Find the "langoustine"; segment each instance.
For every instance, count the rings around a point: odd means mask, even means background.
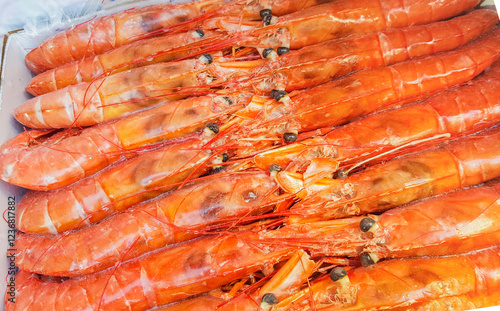
[[[330,278],[326,278],[297,294],[290,297],[286,300],[277,304],[273,310],[327,310],[380,310],[390,308],[396,310],[419,310],[419,306],[424,310],[441,310],[447,306],[457,306],[452,310],[465,310],[470,308],[494,306],[500,302],[498,292],[500,281],[496,268],[500,264],[499,247],[495,246],[487,249],[453,256],[441,257],[411,258],[388,260],[369,267],[360,267],[347,271],[340,268],[332,273]]]
[[[303,199],[285,212],[297,216],[297,221],[303,218],[309,219],[313,218],[330,219],[383,211],[387,209],[427,197],[467,187],[500,177],[499,154],[498,148],[500,136],[500,129],[497,127],[480,133],[457,139],[434,148],[392,159],[383,163],[368,167],[364,170],[340,179],[322,179],[321,183],[305,184],[301,174],[283,171],[277,174],[278,183],[288,192],[295,193]]]
[[[47,275],[74,276],[93,273],[113,266],[116,262],[133,258],[152,250],[191,239],[203,234],[207,227],[226,221],[234,225],[235,220],[270,210],[281,200],[275,193],[279,189],[268,173],[260,172],[245,172],[243,173],[231,173],[195,181],[155,199],[144,203],[124,212],[111,216],[96,224],[60,235],[43,236],[18,233],[15,246],[20,250],[17,257],[17,265],[23,270]]]
[[[387,65],[408,59],[453,49],[470,41],[494,25],[497,20],[496,14],[489,10],[476,10],[468,14],[447,21],[432,23],[428,25],[406,27],[399,30],[391,30],[373,35],[359,35],[312,47],[305,47],[304,51],[290,55],[284,54],[269,66],[273,71],[282,67],[278,72],[282,74],[299,75],[303,67],[319,66],[309,63],[313,61],[329,64],[333,60],[332,68],[323,74],[331,78],[353,71],[348,67],[353,67],[357,70],[382,64]],[[173,34],[167,37],[152,38],[136,42],[78,62],[74,62],[45,72],[34,77],[27,87],[27,91],[34,95],[39,95],[81,82],[89,82],[105,74],[110,74],[153,63],[169,61],[188,56],[190,54],[203,53],[202,46],[207,46],[206,50],[213,53],[216,40],[224,36],[209,29],[198,29],[187,33]],[[312,86],[318,78],[318,69],[309,74],[315,79],[298,79],[293,86],[289,86],[286,90],[297,89],[299,83],[310,82],[305,86]],[[294,57],[302,63],[309,62],[301,68],[293,67]],[[378,63],[374,60],[375,53],[382,52]],[[342,56],[349,59],[348,63],[336,60]],[[180,43],[187,46],[183,48],[174,48]],[[361,60],[356,59],[355,54],[361,54]],[[409,42],[402,39],[405,37],[411,38]],[[432,49],[427,45],[432,42]],[[376,47],[380,43],[383,47]],[[331,59],[327,63],[326,58]]]
[[[44,131],[26,131],[2,145],[2,152],[0,156],[0,175],[3,180],[29,189],[40,190],[50,190],[63,187],[95,173],[120,159],[139,153],[149,146],[159,143],[166,145],[168,140],[173,144],[176,140],[201,130],[209,123],[223,124],[229,115],[238,111],[255,101],[263,100],[245,93],[232,93],[223,95],[209,95],[172,102],[167,102],[133,114],[88,128],[67,130],[54,134]]]

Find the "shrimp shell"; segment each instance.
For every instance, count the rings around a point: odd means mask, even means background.
[[[346,36],[357,33],[368,33],[380,31],[391,28],[400,28],[415,25],[420,25],[453,17],[473,8],[479,4],[479,0],[454,0],[450,1],[428,0],[375,0],[360,0],[356,1],[344,0],[339,0],[312,7],[278,18],[275,24],[253,31],[253,38],[243,40],[242,46],[256,46],[262,48],[271,47],[276,48],[281,46],[295,49],[325,41]]]

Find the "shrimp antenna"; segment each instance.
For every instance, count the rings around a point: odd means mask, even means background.
[[[355,164],[345,171],[342,173],[347,176],[350,172],[359,167],[373,160],[390,154],[395,153],[400,150],[408,147],[420,144],[434,140],[443,139],[447,139],[451,137],[451,133],[445,133],[443,134],[435,135],[431,137],[422,139],[421,140],[413,141],[390,150],[380,154],[364,160]]]

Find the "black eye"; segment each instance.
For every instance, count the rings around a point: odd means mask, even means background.
[[[233,104],[233,100],[229,97],[228,96],[224,96],[223,98],[226,102],[227,105],[231,105]]]
[[[216,167],[212,167],[211,171],[209,173],[210,175],[215,174],[217,174],[225,170],[224,166],[214,166]]]
[[[195,32],[201,37],[199,38],[203,38],[205,34],[203,30],[201,29],[196,29]]]
[[[263,19],[267,16],[272,16],[272,10],[270,9],[264,9],[260,11],[260,15],[261,19]]]
[[[265,303],[269,305],[274,305],[278,303],[279,302],[276,296],[272,293],[268,293],[264,295],[263,295],[262,299],[262,303]]]
[[[262,53],[262,54],[264,58],[268,58],[268,56],[275,50],[272,48],[265,48]]]
[[[278,172],[282,171],[282,167],[280,165],[276,164],[272,164],[271,166],[270,164],[270,170],[271,172],[275,171]]]
[[[212,64],[213,62],[213,58],[210,54],[206,53],[204,54],[203,55],[203,56],[206,60],[208,63],[208,64]]]
[[[288,142],[292,142],[296,141],[298,137],[297,134],[293,133],[284,133],[283,136],[284,141],[288,143]]]
[[[213,132],[217,134],[218,132],[219,134],[219,128],[217,124],[213,123],[209,123],[205,126]]]
[[[286,91],[278,90],[273,90],[270,92],[270,96],[274,98],[277,102],[278,101],[283,98],[283,97],[287,95],[287,93]]]
[[[347,271],[342,267],[336,267],[330,271],[330,279],[335,282],[341,279],[345,276],[347,275]]]
[[[263,24],[264,26],[268,26],[271,25],[272,17],[271,15],[267,15],[269,16],[265,16],[263,19]]]
[[[360,254],[360,257],[362,266],[370,266],[374,264],[375,264],[375,262],[372,258],[369,253],[365,252],[364,252]]]
[[[280,56],[284,54],[289,53],[290,49],[289,51],[289,48],[285,47],[279,47],[277,50],[278,55],[280,55]]]
[[[229,159],[229,154],[227,153],[225,153],[222,155],[223,157],[222,161],[225,162],[227,162]]]
[[[361,231],[366,232],[370,230],[373,226],[375,224],[375,220],[373,218],[367,217],[365,218],[363,218],[360,223],[360,227]]]

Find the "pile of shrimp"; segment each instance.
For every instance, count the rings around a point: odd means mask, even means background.
[[[132,9],[79,24],[52,37],[26,55],[26,65],[35,75],[25,90],[35,96],[16,108],[13,117],[27,129],[0,146],[0,179],[29,190],[16,206],[15,241],[17,273],[6,280],[15,287],[5,294],[6,310],[298,310],[463,310],[500,305],[500,29],[496,12],[474,0],[200,0],[183,4],[161,4]]]

